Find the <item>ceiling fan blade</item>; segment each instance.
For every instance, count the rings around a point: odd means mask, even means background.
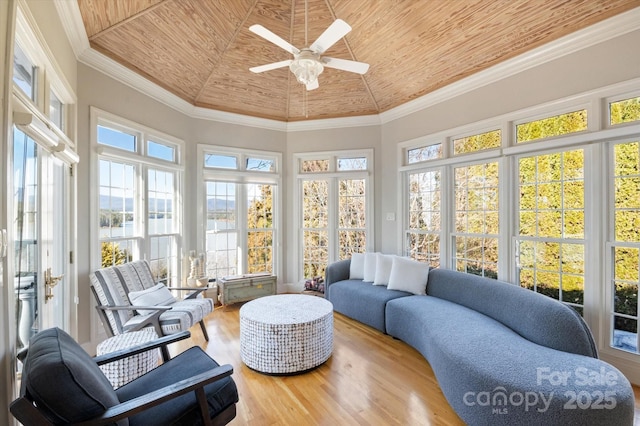
[[[357,73],[360,74],[365,74],[369,68],[369,64],[361,62],[328,57],[322,57],[322,61],[326,67]]]
[[[313,90],[318,88],[319,87],[319,83],[317,79],[312,82],[306,85],[307,92],[308,91]]]
[[[285,67],[290,65],[292,61],[293,60],[284,60],[286,61],[282,61],[263,65],[249,68],[250,71],[255,73],[259,73]]]
[[[348,33],[352,30],[351,26],[341,19],[336,19],[318,38],[310,47],[311,50],[320,54],[321,54],[327,50]]]
[[[282,38],[259,24],[256,24],[249,27],[249,30],[258,35],[278,46],[290,53],[296,55],[301,51]]]

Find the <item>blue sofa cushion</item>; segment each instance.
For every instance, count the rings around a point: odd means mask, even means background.
[[[387,301],[397,298],[411,295],[411,293],[395,290],[388,290],[386,286],[377,285],[359,280],[344,280],[333,283],[327,287],[325,297],[332,302],[335,311],[375,328],[386,333],[385,322],[385,306]]]
[[[597,349],[590,330],[579,314],[573,309],[548,297],[514,285],[491,279],[444,269],[437,268],[430,271],[426,294],[456,303],[488,316],[500,322],[532,342],[561,351],[597,358]],[[553,324],[562,324],[562,327],[554,327]]]
[[[79,344],[65,332],[57,327],[40,331],[31,339],[23,371],[23,387],[53,424],[65,424],[83,421],[103,413],[106,409],[120,403],[110,383],[98,366]],[[127,425],[128,421],[122,420],[118,425]]]
[[[165,386],[169,386],[184,379],[213,369],[220,366],[199,347],[193,347],[171,359],[171,368],[164,368],[168,364],[163,364],[146,374],[116,390],[118,398],[123,402],[130,400],[138,396],[147,394]],[[194,391],[183,395],[151,408],[131,417],[129,421],[131,426],[164,425],[178,425],[193,426],[202,424]],[[238,401],[238,393],[235,383],[231,377],[226,377],[204,387],[209,407],[209,413],[215,415]]]

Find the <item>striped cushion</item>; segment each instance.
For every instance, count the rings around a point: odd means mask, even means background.
[[[101,306],[132,305],[128,295],[134,291],[134,296],[145,290],[153,289],[156,285],[149,264],[146,260],[138,260],[121,265],[100,269],[90,275],[91,283],[95,290]],[[192,299],[181,300],[166,304],[167,300],[152,305],[172,306],[171,310],[164,312],[160,317],[160,323],[162,331],[165,335],[187,330],[213,311],[213,303],[212,299],[200,297]],[[121,334],[127,329],[137,324],[144,319],[141,315],[135,315],[135,311],[105,311],[106,315],[114,334]],[[135,303],[142,306],[144,303]]]

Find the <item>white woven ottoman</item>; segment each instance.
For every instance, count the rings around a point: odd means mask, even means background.
[[[100,366],[100,368],[111,383],[114,389],[124,385],[158,366],[160,357],[158,348],[145,352],[106,364]],[[139,331],[129,332],[114,336],[103,341],[97,347],[97,355],[102,355],[124,349],[154,340],[158,338],[157,334],[153,328],[146,328]]]
[[[242,361],[249,367],[260,372],[272,374],[286,374],[303,372],[324,363],[331,355],[333,348],[333,305],[324,298],[292,294],[285,294],[264,297],[248,302],[240,308],[240,349]]]

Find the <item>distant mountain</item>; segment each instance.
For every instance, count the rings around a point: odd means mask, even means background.
[[[231,200],[216,198],[211,198],[207,200],[207,207],[208,211],[214,211],[235,210],[235,201]]]
[[[128,198],[124,199],[120,198],[112,198],[105,195],[100,195],[100,209],[109,209],[119,211],[123,211],[123,203],[126,211],[131,211],[133,208],[133,198]],[[207,200],[207,207],[209,211],[224,210],[231,210],[235,209],[235,201],[217,198],[211,198]],[[164,211],[165,204],[165,200],[159,199],[149,199],[149,205],[154,207],[160,211]],[[171,200],[167,201],[169,208],[171,205]]]

